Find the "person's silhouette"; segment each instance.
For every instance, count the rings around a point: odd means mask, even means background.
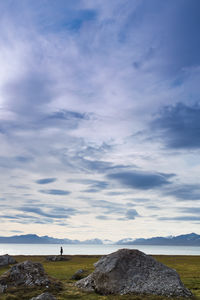
[[[61,246],[60,250],[60,254],[62,257],[63,252],[63,248]]]

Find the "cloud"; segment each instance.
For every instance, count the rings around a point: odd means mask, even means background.
[[[157,210],[158,210],[162,209],[158,206],[154,205],[149,205],[145,207],[148,209]]]
[[[167,189],[164,189],[163,191],[163,195],[168,196],[172,196],[178,199],[178,200],[185,201],[200,200],[200,186],[197,184],[178,184],[180,185],[171,186]]]
[[[99,215],[95,217],[97,218],[95,219],[101,220],[105,221],[103,220],[109,220],[111,219],[107,216],[103,215]]]
[[[82,157],[85,157],[94,159],[94,158],[98,159],[103,157],[108,153],[110,153],[113,149],[114,147],[115,146],[110,143],[107,143],[103,142],[102,144],[98,145],[89,145],[87,144],[78,151],[77,154]]]
[[[47,190],[41,190],[38,192],[45,194],[54,195],[58,195],[62,196],[63,195],[68,195],[72,192],[69,191],[56,189],[51,189]]]
[[[20,163],[28,163],[33,161],[34,160],[33,157],[25,156],[17,156],[13,158],[15,159],[15,160]]]
[[[33,224],[31,223],[46,224],[52,223],[55,221],[51,218],[45,218],[37,217],[29,215],[21,214],[15,214],[14,216],[12,215],[1,215],[1,219],[4,220],[9,220],[11,222],[22,224]]]
[[[23,185],[10,185],[10,187],[12,187],[16,189],[29,190],[30,190],[30,187]],[[0,198],[0,200],[1,200],[1,199]]]
[[[90,186],[92,188],[98,189],[101,190],[106,189],[108,186],[108,182],[99,180],[89,179],[71,179],[69,180],[68,181],[68,182],[77,183]]]
[[[36,114],[39,114],[42,105],[46,104],[46,103],[50,102],[53,96],[52,84],[50,79],[46,72],[36,72],[29,70],[20,78],[17,78],[5,84],[3,91],[4,93],[4,97],[6,98],[8,107],[11,111],[21,115],[28,116],[32,119]]]
[[[47,128],[52,127],[56,127],[58,128],[67,126],[68,130],[72,130],[78,128],[81,124],[81,122],[89,122],[91,117],[89,113],[74,111],[71,111],[64,109],[56,111],[50,112],[48,113],[50,114],[42,113],[44,114],[40,116],[39,122],[39,126],[42,127]]]
[[[109,179],[116,181],[122,186],[130,188],[137,189],[145,190],[159,188],[165,185],[168,185],[172,183],[167,179],[169,179],[175,174],[166,174],[154,172],[154,173],[142,171],[131,171],[127,172],[122,171],[122,172],[111,173],[106,176]]]
[[[1,218],[4,219],[11,219],[12,220],[13,219],[14,220],[19,218],[18,215],[14,216],[8,215],[1,215]]]
[[[33,156],[11,156],[13,155],[9,156],[5,155],[6,156],[0,156],[0,166],[1,168],[10,169],[25,168],[29,168],[31,164],[35,160]]]
[[[81,190],[81,192],[88,193],[97,193],[102,191],[108,188],[109,187],[109,183],[105,181],[98,180],[86,179],[71,179],[67,181],[69,182],[76,183],[83,185],[87,185],[88,187],[87,189]]]
[[[82,159],[82,163],[83,167],[87,168],[88,170],[97,172],[102,173],[103,173],[110,170],[118,168],[123,168],[126,166],[120,165],[115,165],[111,162],[106,161],[90,160],[86,159]]]
[[[62,211],[60,208],[48,209],[48,211],[46,212],[43,210],[39,208],[34,206],[30,207],[27,207],[25,206],[20,208],[21,211],[32,213],[45,217],[57,219],[65,219],[71,217],[71,216],[76,214],[78,212],[73,208],[64,208],[63,206]]]
[[[68,216],[64,214],[55,214],[46,212],[39,208],[33,207],[22,207],[21,210],[25,212],[33,213],[44,217],[53,218],[68,218]]]
[[[86,189],[81,191],[81,192],[88,193],[98,193],[99,191],[99,189],[92,188],[90,189]]]
[[[60,111],[54,112],[47,117],[48,119],[63,120],[74,120],[72,119],[77,120],[75,119],[81,120],[88,119],[88,116],[86,114],[73,111],[61,110]]]
[[[65,219],[70,219],[71,217],[76,215],[79,214],[88,213],[84,211],[80,211],[72,207],[56,206],[49,205],[45,204],[44,205],[40,203],[40,206],[43,208],[38,208],[38,205],[34,205],[33,202],[30,206],[26,205],[20,207],[16,207],[15,210],[21,212],[21,214],[12,212],[12,210],[9,214],[2,214],[0,217],[2,220],[4,219],[23,224],[37,223],[40,224],[46,224],[58,222],[64,223]],[[11,208],[7,207],[6,209],[7,211]]]
[[[179,103],[174,106],[167,106],[161,111],[160,116],[155,119],[152,124],[152,130],[156,130],[157,133],[159,133],[161,139],[168,148],[177,149],[198,149],[200,146],[200,108],[199,104],[193,105],[186,105],[182,103]]]
[[[143,203],[144,206],[146,202],[147,203],[151,200],[148,198],[129,198],[126,200],[132,201],[138,203]]]
[[[103,200],[88,200],[89,204],[93,207],[99,208],[104,211],[105,214],[110,214],[114,213],[119,214],[123,213],[124,209],[124,205],[122,204],[109,201]]]
[[[103,187],[107,185],[107,182],[98,180],[90,179],[71,179],[67,181],[69,182],[73,182],[85,185],[90,185],[98,187]]]
[[[125,195],[127,194],[127,192],[123,192],[119,191],[121,192],[112,191],[111,192],[107,192],[106,195],[110,196],[114,196]]]
[[[187,213],[199,215],[200,211],[200,207],[186,207],[184,208],[180,208],[180,212],[181,211],[185,213]]]
[[[115,219],[119,220],[119,215],[121,216],[120,219],[121,220],[129,220],[134,219],[137,217],[139,217],[139,215],[135,209],[128,209],[127,211],[127,204],[111,202],[111,201],[102,200],[98,200],[94,201],[88,200],[89,204],[94,208],[99,208],[102,212],[103,210],[103,214],[97,215],[96,218],[102,220],[110,220]]]
[[[129,220],[133,220],[137,217],[139,216],[139,215],[135,209],[131,209],[127,210],[126,214],[126,218]]]
[[[36,183],[39,184],[47,184],[55,182],[57,179],[55,178],[46,178],[42,179],[36,180]]]
[[[170,217],[163,217],[158,219],[161,221],[172,221],[176,222],[179,221],[186,221],[191,222],[196,221],[200,221],[200,217],[199,216],[195,216],[187,215],[186,216]]]

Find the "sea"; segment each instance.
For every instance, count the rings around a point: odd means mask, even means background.
[[[147,254],[162,255],[200,255],[200,246],[171,246],[149,245],[107,245],[109,244],[103,245],[99,244],[99,245],[72,244],[10,244],[12,243],[6,244],[1,243],[0,246],[0,255],[6,254],[13,255],[58,255],[60,252],[60,247],[62,246],[64,251],[63,254],[66,255],[103,255],[108,254],[123,248],[133,249],[137,249]]]

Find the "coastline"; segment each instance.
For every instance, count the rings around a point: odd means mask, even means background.
[[[196,246],[167,246],[161,245],[163,246],[145,245],[112,245],[108,244],[104,245],[97,245],[85,244],[81,245],[61,244],[13,244],[0,244],[0,255],[3,255],[7,253],[11,255],[59,255],[61,245],[63,248],[63,254],[70,255],[105,255],[116,251],[123,248],[133,249],[137,249],[147,254],[152,255],[200,255],[200,247]]]

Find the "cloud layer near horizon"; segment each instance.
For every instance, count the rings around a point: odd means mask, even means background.
[[[84,0],[70,1],[9,0],[0,4],[0,23],[1,27],[0,42],[0,170],[1,190],[0,197],[1,211],[0,216],[1,228],[7,228],[7,231],[1,230],[0,235],[7,235],[15,230],[26,233],[47,234],[62,237],[85,239],[94,237],[116,239],[131,237],[177,234],[182,233],[183,225],[187,224],[187,231],[198,231],[199,219],[193,212],[200,199],[199,175],[200,125],[199,82],[200,76],[200,39],[198,30],[200,21],[200,4],[198,0],[186,1],[135,0],[99,1]]]

